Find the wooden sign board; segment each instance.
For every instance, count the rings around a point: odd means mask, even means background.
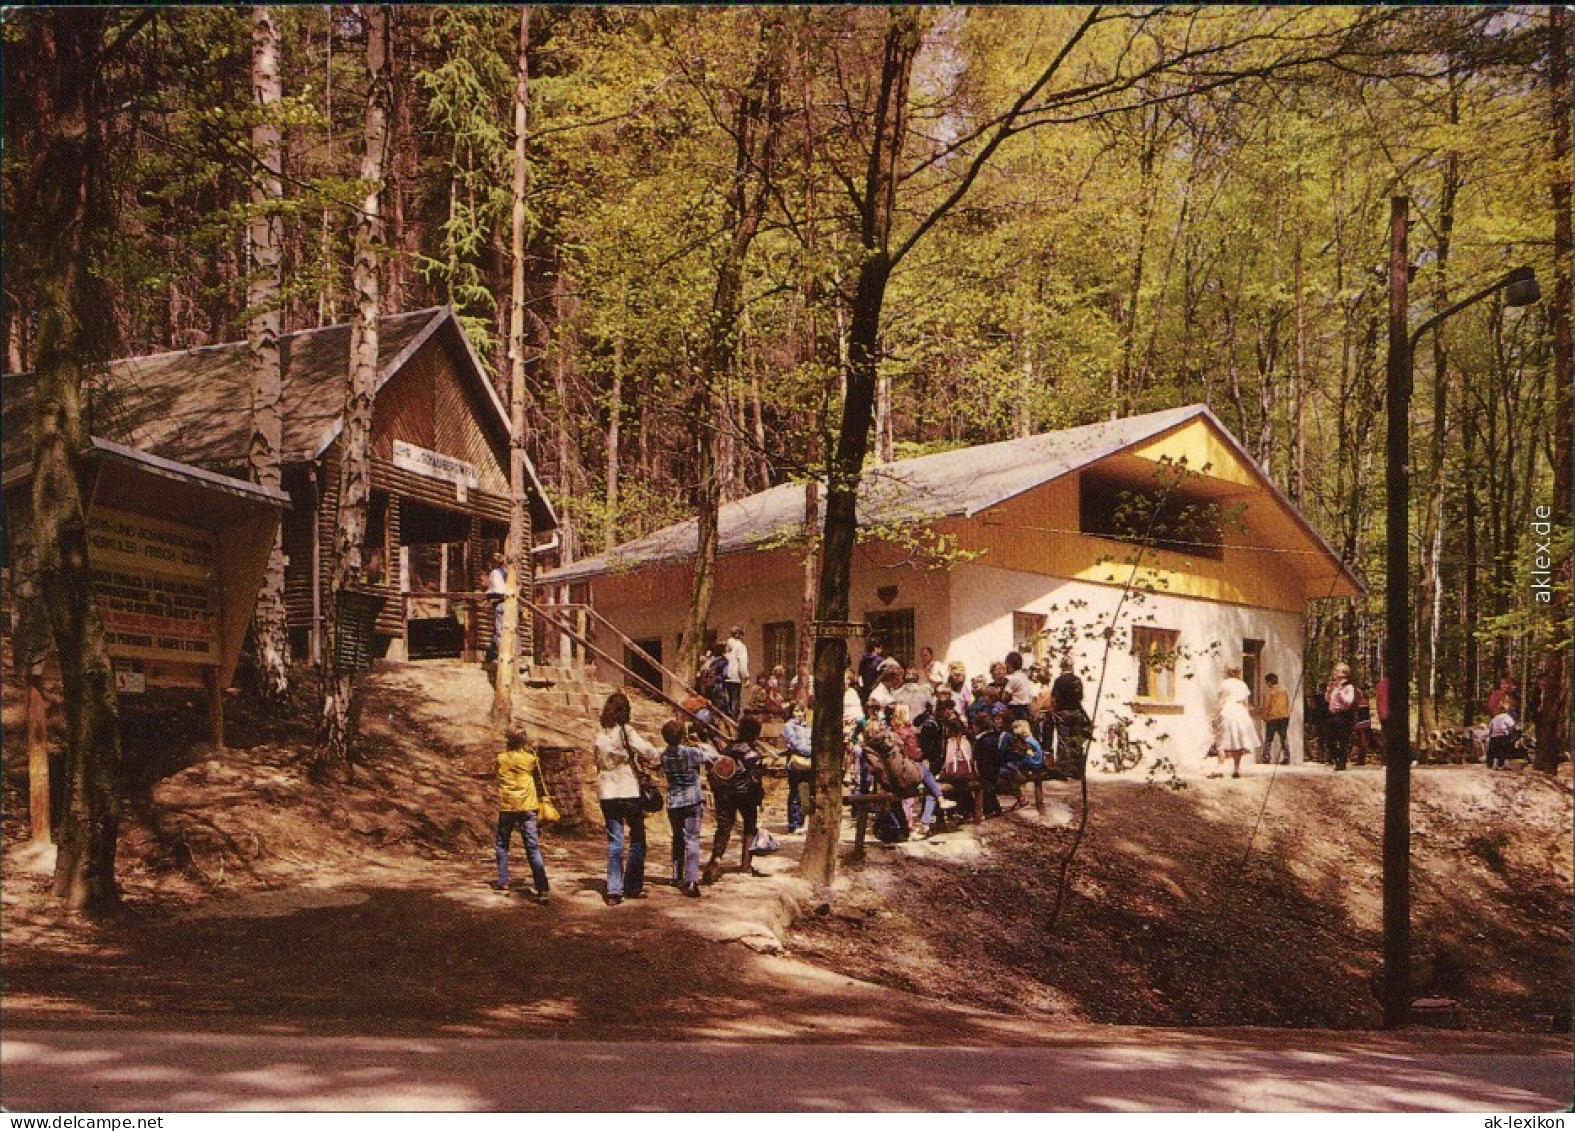
[[[465,460],[450,456],[400,440],[394,440],[392,448],[392,462],[398,467],[427,477],[451,483],[455,486],[456,501],[462,503],[467,501],[469,490],[479,487],[479,478],[476,466]]]
[[[811,635],[820,638],[860,639],[868,635],[869,627],[866,622],[810,621]]]
[[[216,537],[207,531],[158,518],[97,506],[90,509],[88,525],[89,554],[95,591],[111,657],[206,666],[219,665]]]

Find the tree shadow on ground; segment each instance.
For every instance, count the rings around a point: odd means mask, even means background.
[[[1304,1026],[1375,1029],[1381,1020],[1375,980],[1382,960],[1379,826],[1314,790],[1286,785],[1253,825],[1200,789],[1174,793],[1132,783],[1093,782],[1092,820],[1071,872],[1069,892],[1058,923],[1048,925],[1060,864],[1074,835],[1070,825],[1011,818],[986,823],[987,857],[964,860],[920,844],[893,850],[876,847],[859,881],[866,892],[862,912],[801,920],[791,944],[814,961],[886,984],[976,1007],[1118,1024]],[[1413,996],[1447,996],[1457,1003],[1455,1022],[1471,1027],[1547,1032],[1568,1026],[1570,979],[1567,944],[1534,923],[1552,905],[1569,909],[1569,889],[1549,876],[1517,875],[1509,883],[1464,872],[1454,845],[1419,845],[1413,852]],[[1100,810],[1099,790],[1127,789],[1119,807]],[[890,934],[919,940],[898,953],[884,944]],[[1056,800],[1077,807],[1077,795],[1067,787]]]
[[[764,1044],[621,1044],[439,1039],[314,1038],[281,1034],[68,1034],[34,1030],[7,1040],[4,1102],[8,1110],[183,1111],[879,1111],[1259,1111],[1490,1111],[1563,1110],[1570,1094],[1559,1056],[1547,1050],[1444,1048],[1306,1040],[1264,1049],[1238,1037],[1176,1041],[1163,1034],[1125,1033],[1095,1044],[980,1049]]]

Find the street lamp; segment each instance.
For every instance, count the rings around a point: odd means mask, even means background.
[[[1421,336],[1460,310],[1502,290],[1507,306],[1527,306],[1539,300],[1540,290],[1531,267],[1517,267],[1502,278],[1430,317],[1408,335],[1408,197],[1392,197],[1389,278],[1389,348],[1387,365],[1386,552],[1386,632],[1387,720],[1384,728],[1385,802],[1383,841],[1383,957],[1382,1002],[1385,1029],[1405,1026],[1410,1010],[1409,817],[1411,751],[1409,738],[1410,626],[1412,607],[1409,585],[1409,403],[1412,390],[1413,354]]]

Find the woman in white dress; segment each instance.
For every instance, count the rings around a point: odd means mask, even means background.
[[[1232,777],[1240,778],[1240,766],[1242,759],[1248,752],[1256,750],[1260,744],[1256,728],[1248,706],[1251,696],[1250,688],[1240,679],[1241,669],[1236,666],[1229,666],[1218,691],[1216,716],[1214,725],[1220,770],[1211,776],[1222,777],[1226,758],[1230,759],[1233,766]]]

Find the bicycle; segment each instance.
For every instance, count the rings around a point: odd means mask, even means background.
[[[1142,762],[1149,744],[1144,740],[1131,736],[1128,721],[1116,721],[1107,726],[1104,737],[1105,750],[1103,757],[1108,772],[1123,772],[1134,768]]]

